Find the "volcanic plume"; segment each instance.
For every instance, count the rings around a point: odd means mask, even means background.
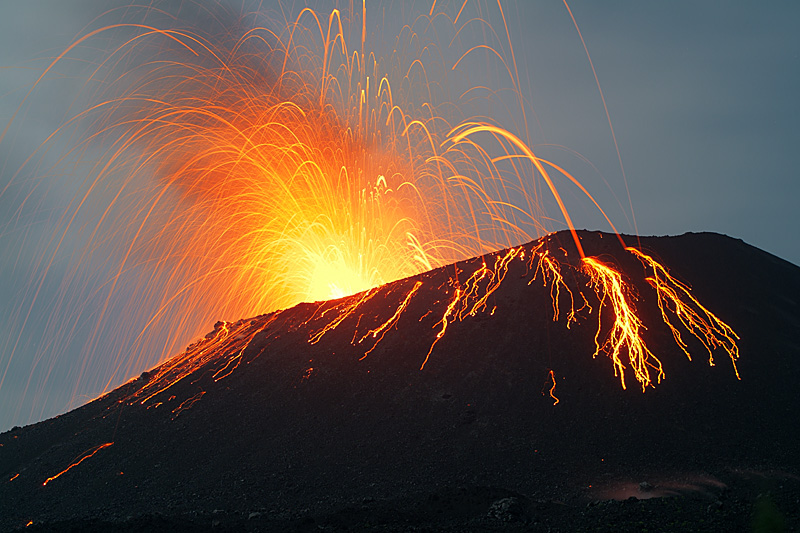
[[[710,530],[724,530],[749,519],[758,487],[769,487],[777,509],[795,523],[798,514],[785,503],[797,492],[798,456],[797,396],[793,378],[800,352],[794,336],[800,323],[800,272],[797,267],[733,239],[716,234],[689,234],[679,237],[641,238],[638,245],[740,335],[740,358],[734,362],[720,346],[704,357],[703,342],[679,322],[665,322],[652,272],[612,234],[579,232],[577,237],[586,254],[616,268],[628,286],[642,324],[642,338],[665,375],[640,388],[627,359],[615,363],[601,346],[613,329],[611,309],[602,307],[589,275],[579,270],[580,256],[568,231],[523,246],[502,266],[502,278],[476,310],[457,319],[449,310],[455,294],[474,274],[509,257],[511,249],[460,262],[338,300],[304,304],[239,322],[219,322],[210,334],[164,364],[83,407],[62,416],[0,435],[0,528],[67,521],[72,524],[140,519],[158,514],[199,527],[213,521],[275,529],[350,524],[358,528],[382,519],[394,527],[443,524],[476,529],[498,525],[497,501],[513,501],[520,510],[505,514],[521,527],[575,530],[632,512],[628,507],[583,509],[586,501],[613,499],[639,483],[639,498],[703,483],[702,510],[711,502],[716,510],[702,515]],[[561,313],[555,317],[553,287],[530,264],[534,249],[562,255]],[[652,517],[652,525],[675,530],[687,513]],[[620,386],[620,371],[626,370],[627,389]],[[569,299],[573,301],[574,316],[565,316]]]
[[[46,85],[66,71],[84,83],[61,124],[30,154],[0,195],[9,205],[2,234],[22,235],[20,245],[34,251],[9,313],[0,389],[5,394],[7,376],[26,376],[14,419],[33,420],[109,390],[180,351],[213,317],[250,316],[313,301],[350,295],[458,261],[524,243],[558,228],[574,227],[566,205],[589,209],[616,231],[587,188],[557,161],[536,155],[504,7],[473,2],[432,5],[402,21],[391,20],[379,6],[351,2],[349,8],[272,12],[260,2],[244,3],[238,11],[226,2],[163,3],[151,6],[133,5],[104,13],[46,66],[0,134],[0,142],[9,142]],[[43,342],[33,342],[25,331],[35,323],[44,323]],[[561,195],[578,193],[580,200],[568,201]]]

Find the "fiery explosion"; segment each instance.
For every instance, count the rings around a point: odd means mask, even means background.
[[[550,287],[553,320],[574,324],[576,313],[594,310],[583,290],[595,299],[597,354],[608,355],[624,388],[627,368],[645,389],[665,376],[662,365],[641,340],[642,323],[623,276],[613,266],[584,254],[556,182],[571,184],[597,205],[582,184],[558,165],[535,156],[524,126],[527,118],[503,7],[495,6],[493,27],[482,4],[436,5],[404,26],[395,39],[381,42],[364,1],[354,9],[319,12],[307,8],[277,23],[252,13],[218,21],[215,31],[183,26],[161,8],[147,8],[139,22],[111,24],[86,33],[52,62],[37,84],[80,48],[95,46],[103,51],[88,73],[82,95],[83,110],[73,114],[42,146],[38,155],[63,148],[63,153],[45,176],[81,176],[81,181],[39,257],[30,290],[35,294],[47,280],[51,264],[69,255],[67,270],[44,337],[70,341],[82,334],[83,320],[91,323],[73,393],[108,388],[172,355],[204,329],[209,317],[250,316],[298,304],[354,295],[324,309],[312,324],[311,344],[338,327],[353,327],[353,343],[364,347],[365,358],[395,326],[423,282],[410,287],[393,313],[366,329],[351,321],[381,285],[470,257],[509,248],[462,279],[453,278],[444,308],[428,310],[434,322],[430,349],[419,363],[422,370],[451,323],[489,312],[488,297],[500,286],[511,261],[526,261],[534,279]],[[215,381],[238,369],[246,347],[264,329],[242,322],[220,325],[213,334],[163,366],[135,397],[145,405],[161,405],[170,387],[215,357]],[[736,334],[702,305],[653,258],[629,248],[650,270],[662,313],[679,346],[689,355],[675,319],[712,351],[720,346],[736,361]],[[542,243],[529,249],[518,244],[547,234],[545,208],[551,198],[574,237],[587,287],[568,286],[562,275],[563,264]],[[474,25],[483,29],[486,41],[468,43],[464,37]],[[474,82],[476,65],[488,62],[487,85]],[[202,395],[181,400],[172,412],[175,417],[199,400]],[[489,83],[499,71],[509,82],[500,88]],[[18,313],[25,318],[35,303],[36,295]],[[67,241],[79,243],[71,253],[64,250]],[[69,342],[44,347],[54,353]],[[557,380],[551,370],[553,400]]]

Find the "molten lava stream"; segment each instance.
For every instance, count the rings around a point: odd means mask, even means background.
[[[63,470],[53,476],[50,477],[45,480],[42,485],[45,486],[52,481],[58,478],[84,461],[92,457],[100,451],[113,445],[113,442],[109,442],[97,446],[88,450],[72,463]]]

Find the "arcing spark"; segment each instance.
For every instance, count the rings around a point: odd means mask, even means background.
[[[63,475],[86,460],[94,456],[100,451],[113,445],[113,442],[108,442],[92,448],[83,454],[76,460],[69,465],[63,470],[45,480],[42,485],[44,486]]]
[[[540,218],[544,210],[538,183],[542,161],[510,158],[518,147],[507,139],[528,139],[514,121],[523,106],[507,33],[490,32],[477,44],[470,26],[488,23],[481,4],[436,8],[434,15],[421,14],[387,42],[363,3],[350,12],[302,10],[281,22],[225,12],[204,26],[191,27],[163,9],[131,7],[126,13],[140,12],[143,21],[112,23],[90,31],[48,65],[39,83],[94,46],[96,57],[76,60],[90,67],[80,102],[89,102],[51,135],[29,161],[38,173],[48,154],[64,151],[39,179],[69,182],[70,198],[41,245],[23,302],[14,312],[9,353],[25,341],[28,315],[49,313],[43,337],[49,339],[41,352],[47,377],[68,348],[84,354],[74,377],[73,399],[103,391],[171,356],[204,331],[210,317],[252,316],[298,303],[347,296],[456,261],[526,242],[546,232]],[[487,66],[487,84],[473,85],[480,77],[471,64],[483,52],[509,75],[510,92],[491,84],[492,65]],[[42,205],[25,199],[8,230],[25,230],[27,206]],[[49,392],[45,377],[30,384],[41,401]],[[50,306],[41,287],[58,285]],[[502,122],[517,134],[496,135]]]

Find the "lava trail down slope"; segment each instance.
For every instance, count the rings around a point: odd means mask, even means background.
[[[610,234],[578,232],[585,253],[617,267],[634,288],[647,346],[663,364],[665,379],[644,391],[628,371],[624,390],[608,356],[595,353],[599,303],[586,288],[588,281],[575,266],[580,260],[569,232],[560,232],[520,248],[529,255],[511,258],[494,279],[499,282],[476,313],[457,320],[446,308],[471,274],[508,256],[507,250],[452,265],[336,301],[312,303],[234,323],[218,323],[213,332],[170,361],[82,407],[59,417],[0,434],[0,531],[32,524],[33,529],[66,520],[105,520],[118,525],[141,516],[209,516],[208,524],[225,525],[224,517],[242,516],[254,523],[299,527],[319,516],[369,516],[369,506],[423,509],[415,495],[441,495],[447,486],[486,500],[467,510],[485,518],[493,500],[512,502],[502,511],[532,528],[546,519],[545,502],[585,509],[587,502],[624,499],[626,487],[648,480],[638,495],[697,483],[717,495],[733,473],[794,480],[800,471],[797,377],[800,366],[800,268],[741,242],[718,234],[688,234],[678,237],[624,238],[658,259],[691,288],[693,295],[739,334],[738,374],[726,354],[715,353],[712,367],[700,342],[683,331],[692,361],[682,352],[662,317],[647,269]],[[526,259],[539,243],[563,263],[564,284],[558,297],[559,315],[555,321],[552,288]],[[413,512],[392,518],[395,524],[413,525]],[[566,314],[571,299],[575,321]]]

